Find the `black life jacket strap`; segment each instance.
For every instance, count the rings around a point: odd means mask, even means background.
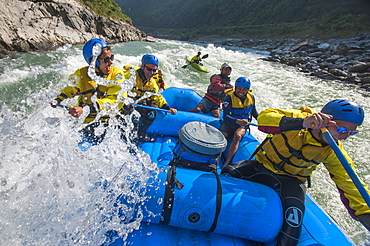
[[[83,92],[80,92],[80,95],[85,95],[90,93],[93,94],[98,90],[95,89],[91,89]]]
[[[263,145],[273,137],[273,134],[268,134],[264,140],[256,149],[249,158],[248,160],[250,160],[256,155],[258,151],[262,149]]]
[[[217,184],[217,190],[216,203],[216,207],[215,216],[211,227],[208,232],[212,232],[216,229],[220,212],[222,203],[222,187],[221,183],[220,178],[217,172],[214,173],[216,178]]]
[[[165,194],[164,199],[162,214],[163,221],[161,219],[160,224],[168,225],[170,221],[171,218],[174,199],[174,193],[175,185],[176,185],[178,189],[182,189],[184,185],[180,182],[178,180],[176,177],[176,169],[175,165],[171,165],[170,169],[168,171],[166,182]]]

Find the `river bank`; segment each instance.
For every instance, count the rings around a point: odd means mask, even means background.
[[[355,37],[344,39],[316,40],[302,40],[290,38],[277,40],[247,39],[231,39],[209,38],[198,38],[187,41],[202,43],[211,43],[217,45],[239,47],[249,48],[258,50],[269,51],[270,53],[268,57],[261,59],[271,62],[277,62],[296,67],[300,71],[319,78],[338,82],[355,84],[361,88],[370,91],[370,33],[360,33]]]
[[[40,51],[51,50],[66,44],[82,44],[92,38],[102,38],[109,44],[114,43],[134,41],[149,41],[146,34],[129,23],[117,21],[111,18],[104,17],[96,14],[89,8],[74,0],[59,0],[47,1],[25,0],[2,0],[2,7],[0,10],[0,59],[12,55],[13,51],[21,52]]]

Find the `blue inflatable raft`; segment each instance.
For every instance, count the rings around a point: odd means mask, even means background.
[[[188,155],[193,155],[195,162],[208,162],[215,161],[222,165],[223,156],[227,151],[225,142],[217,129],[221,126],[219,119],[203,114],[186,112],[195,106],[202,98],[192,90],[177,88],[170,88],[162,92],[170,106],[179,110],[175,116],[164,110],[159,110],[153,123],[147,131],[157,141],[144,143],[139,147],[150,156],[152,161],[158,164],[162,171],[153,181],[147,192],[149,198],[145,203],[146,210],[139,230],[133,231],[124,241],[120,237],[109,245],[158,245],[165,246],[184,245],[237,246],[260,245],[274,246],[274,241],[280,230],[283,218],[280,198],[273,190],[266,186],[248,181],[218,174],[219,168],[214,172],[208,172],[175,166],[173,160],[190,159]],[[299,246],[318,245],[355,245],[338,226],[308,194],[305,201],[306,209]],[[250,134],[246,133],[232,162],[248,159],[260,143]],[[192,139],[197,135],[197,131],[207,131],[209,143],[217,142],[212,150],[206,153],[207,141]],[[182,151],[185,144],[190,150]]]

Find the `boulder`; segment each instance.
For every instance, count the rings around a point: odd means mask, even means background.
[[[65,44],[82,44],[92,38],[101,38],[108,43],[112,43],[134,41],[142,41],[146,39],[146,34],[133,26],[129,23],[116,21],[116,20],[97,15],[90,9],[75,0],[56,0],[52,1],[28,0],[2,0],[2,6],[0,9],[0,49],[2,52],[15,51],[35,51],[46,50],[61,46]]]
[[[370,71],[369,68],[370,70],[370,63],[360,63],[360,62],[347,70],[350,72],[365,73]]]

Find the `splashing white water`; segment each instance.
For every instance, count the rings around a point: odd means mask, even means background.
[[[93,146],[85,153],[76,146],[80,141],[79,130],[83,128],[81,121],[74,119],[62,108],[53,109],[48,105],[59,91],[70,83],[66,78],[79,67],[87,65],[81,54],[81,46],[74,46],[47,53],[34,53],[20,54],[18,58],[0,60],[0,84],[1,88],[0,97],[1,106],[0,117],[0,158],[0,245],[98,245],[105,241],[105,233],[110,230],[114,230],[124,237],[139,226],[143,208],[139,206],[145,198],[145,190],[149,179],[158,172],[157,168],[145,153],[138,150],[133,144],[122,141],[115,120],[110,124],[104,141],[99,146]],[[367,93],[351,85],[328,82],[308,77],[292,68],[278,64],[263,62],[259,58],[265,54],[245,49],[217,47],[211,44],[203,45],[161,40],[157,43],[134,42],[112,45],[112,53],[115,53],[115,66],[120,67],[127,64],[138,65],[143,54],[151,53],[157,55],[168,86],[191,88],[203,95],[207,88],[211,74],[218,73],[222,63],[227,62],[232,66],[232,81],[241,76],[245,76],[251,79],[253,92],[256,98],[258,111],[268,107],[287,108],[298,108],[305,105],[318,110],[327,102],[336,98],[344,98],[356,101],[364,107],[366,113],[370,112],[370,100]],[[351,219],[341,203],[335,186],[328,176],[325,168],[320,167],[313,177],[313,188],[308,191],[319,203],[341,226],[357,245],[368,245],[370,241],[370,234],[357,222]],[[370,158],[369,121],[367,115],[360,129],[361,133],[345,141],[344,145],[355,162],[360,176],[366,183],[370,185],[370,167],[366,164]],[[210,75],[180,68],[186,55],[191,55],[199,51],[210,56],[202,61],[211,72]],[[122,204],[116,203],[116,197],[122,193],[130,203]],[[255,130],[251,132],[260,140],[264,139],[264,134]],[[111,115],[115,113],[114,108],[107,108],[104,113]],[[71,100],[66,105],[74,105],[75,101]],[[128,125],[127,135],[133,126]]]

